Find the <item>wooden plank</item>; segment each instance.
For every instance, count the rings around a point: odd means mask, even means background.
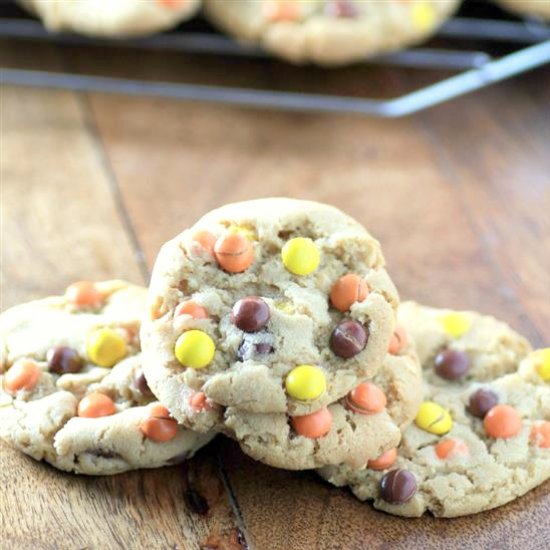
[[[78,279],[95,280],[118,277],[138,283],[144,283],[129,225],[125,224],[123,206],[117,203],[116,182],[112,180],[99,142],[81,99],[73,94],[3,87],[1,108],[2,128],[2,308],[48,294],[61,292],[68,283]],[[242,535],[219,469],[215,444],[184,465],[147,472],[143,471],[103,478],[68,475],[34,461],[4,446],[1,450],[0,482],[2,486],[0,501],[3,545],[10,548],[126,548],[130,547],[195,549],[202,545],[224,549],[241,548]],[[59,63],[53,49],[37,53],[33,60],[54,67]],[[19,49],[14,46],[1,52],[12,62],[16,62]]]

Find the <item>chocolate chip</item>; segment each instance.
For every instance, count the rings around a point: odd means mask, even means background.
[[[470,370],[470,360],[467,354],[463,352],[451,349],[445,349],[438,354],[435,359],[434,368],[437,375],[447,380],[455,380],[465,375]]]
[[[338,356],[347,359],[356,355],[364,349],[368,340],[369,334],[367,329],[357,321],[349,320],[340,323],[334,330],[330,339],[330,346],[333,352]]]
[[[231,313],[231,321],[240,329],[246,332],[257,332],[266,326],[270,318],[270,313],[269,308],[265,301],[258,297],[250,296],[240,300],[234,304]]]
[[[387,473],[381,478],[380,483],[381,496],[386,501],[392,504],[403,504],[412,498],[417,489],[416,479],[410,471],[402,469],[394,469]]]
[[[142,371],[138,371],[134,379],[134,384],[137,390],[145,397],[155,397],[149,386],[145,376]]]
[[[273,353],[274,349],[272,343],[272,336],[268,333],[262,333],[253,335],[245,334],[241,342],[237,351],[237,356],[239,361],[243,362],[247,360],[253,359],[259,356],[264,356]]]
[[[47,353],[48,368],[50,372],[61,375],[68,373],[75,373],[79,372],[82,366],[82,361],[77,352],[77,351],[72,348],[65,346],[57,346],[50,349]]]
[[[499,400],[497,394],[490,390],[484,389],[479,389],[470,395],[468,409],[472,415],[483,419],[489,411],[491,409],[496,405],[497,405]]]

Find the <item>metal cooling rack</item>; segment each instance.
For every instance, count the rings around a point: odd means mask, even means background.
[[[428,70],[449,70],[457,73],[415,91],[389,99],[379,99],[194,84],[179,82],[162,82],[57,72],[38,71],[14,68],[0,68],[2,83],[27,86],[165,98],[287,110],[348,113],[394,118],[414,113],[549,63],[550,59],[550,26],[537,22],[456,17],[443,26],[438,35],[454,48],[416,48],[369,60],[363,63]],[[155,51],[167,51],[264,59],[270,55],[260,49],[240,44],[224,36],[208,31],[192,32],[181,30],[146,38],[126,40],[93,39],[71,34],[49,34],[38,21],[21,18],[1,18],[0,23],[0,38],[14,38],[23,40],[99,47],[108,46]],[[496,58],[485,50],[492,43],[514,50]],[[473,41],[484,44],[484,49],[470,49]]]

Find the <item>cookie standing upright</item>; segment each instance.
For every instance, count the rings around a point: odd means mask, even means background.
[[[348,63],[383,53],[397,50],[420,42],[431,36],[459,5],[458,0],[344,0],[227,0],[204,0],[205,12],[212,22],[239,39],[259,44],[267,50],[287,60],[297,63],[313,62],[325,65],[335,65]]]
[[[385,270],[379,243],[359,224],[335,208],[312,202],[287,199],[263,199],[227,205],[206,215],[193,226],[163,246],[156,261],[149,291],[149,316],[143,323],[142,336],[146,376],[154,392],[179,422],[201,431],[209,429],[219,421],[225,406],[252,413],[287,413],[293,416],[310,414],[340,399],[362,380],[375,374],[382,363],[393,331],[397,292]],[[203,416],[192,413],[193,400],[207,401]]]
[[[504,324],[492,318],[473,313],[425,308],[416,304],[403,304],[399,316],[401,322],[415,335],[424,361],[425,400],[420,407],[414,423],[404,430],[402,442],[390,459],[363,469],[355,469],[348,466],[326,467],[320,470],[321,475],[337,486],[348,485],[360,500],[373,500],[376,508],[396,515],[418,517],[428,510],[438,517],[453,517],[476,513],[502,505],[520,496],[550,478],[550,350],[532,351],[526,340]]]
[[[199,0],[41,0],[17,0],[21,5],[40,18],[48,29],[55,32],[70,31],[92,36],[121,37],[145,35],[169,29],[186,20],[195,14],[201,4]]]
[[[121,281],[110,281],[101,283],[80,282],[70,286],[64,296],[48,298],[17,306],[3,313],[0,320],[0,439],[38,460],[45,460],[61,470],[97,475],[113,474],[136,468],[151,468],[175,463],[189,457],[210,439],[210,435],[193,433],[178,426],[165,407],[157,402],[147,384],[142,371],[139,338],[140,319],[145,311],[146,290]]]

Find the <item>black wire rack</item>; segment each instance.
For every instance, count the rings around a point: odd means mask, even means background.
[[[349,113],[391,118],[409,115],[533,69],[550,63],[550,26],[541,22],[479,17],[456,17],[440,28],[437,39],[444,39],[445,47],[414,48],[378,58],[365,60],[364,64],[431,70],[451,71],[453,75],[443,77],[431,84],[397,97],[385,99],[305,93],[178,82],[154,81],[60,72],[40,71],[17,68],[0,68],[1,83],[21,86],[154,97],[286,110]],[[244,45],[208,29],[196,31],[184,27],[172,32],[139,39],[98,39],[70,34],[51,34],[38,22],[27,17],[0,17],[0,39],[7,38],[38,42],[99,47],[105,46],[152,51],[166,51],[262,59],[269,60],[269,54],[256,47]],[[502,46],[511,51],[497,57],[489,52],[491,45]]]

